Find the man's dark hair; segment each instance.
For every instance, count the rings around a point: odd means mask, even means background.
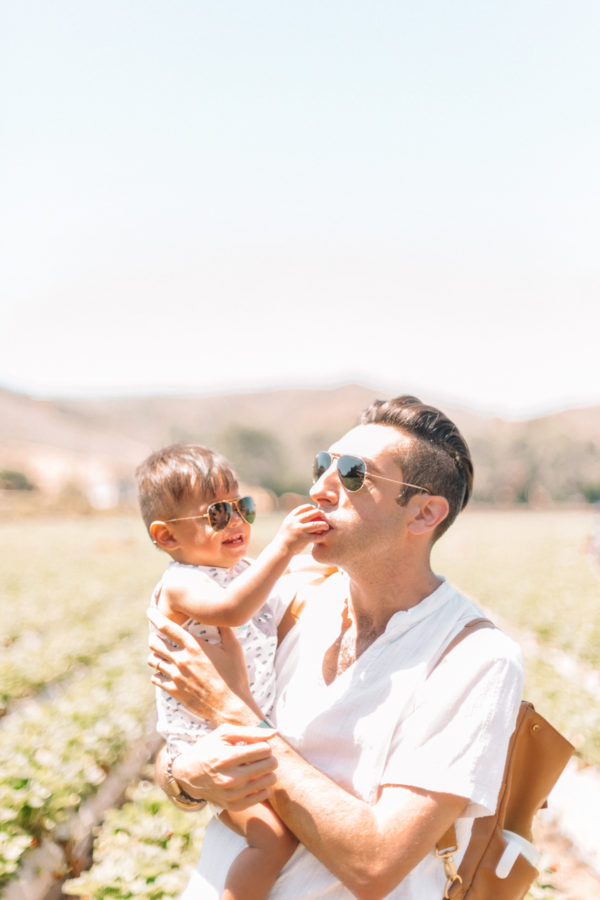
[[[401,467],[403,480],[425,487],[433,494],[445,497],[449,505],[449,514],[437,527],[433,537],[435,541],[444,533],[467,503],[471,495],[473,482],[473,467],[469,449],[463,437],[454,423],[438,409],[423,403],[415,396],[405,395],[386,401],[377,400],[361,413],[360,424],[383,424],[395,427],[413,438],[410,447],[398,461]],[[398,501],[402,506],[418,491],[411,487],[403,487],[398,496]]]
[[[136,470],[138,497],[142,517],[148,529],[153,521],[175,517],[183,504],[196,496],[207,502],[215,501],[218,491],[230,492],[237,490],[237,479],[229,462],[218,453],[198,444],[174,444],[152,453]]]

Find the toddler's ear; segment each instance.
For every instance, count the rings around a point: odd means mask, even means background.
[[[167,550],[171,550],[176,549],[179,545],[167,523],[158,520],[151,523],[149,530],[150,535],[153,541],[161,548]]]

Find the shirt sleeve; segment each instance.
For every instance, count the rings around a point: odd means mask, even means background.
[[[382,781],[383,785],[403,785],[465,797],[470,801],[462,816],[471,817],[492,814],[495,810],[504,769],[507,747],[515,725],[522,694],[523,670],[520,652],[516,644],[497,629],[482,629],[464,640],[446,656],[417,693],[412,711],[398,726],[393,738]]]

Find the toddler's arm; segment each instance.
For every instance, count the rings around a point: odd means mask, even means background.
[[[265,602],[279,577],[284,574],[289,563],[293,556],[329,529],[320,510],[309,504],[295,508],[286,516],[273,540],[265,547],[255,562],[250,566],[225,589],[221,587],[207,577],[200,580],[193,571],[189,573],[184,570],[178,573],[173,581],[164,586],[158,600],[158,607],[165,615],[181,624],[186,618],[193,618],[208,625],[235,627],[246,623]]]
[[[285,572],[293,556],[299,552],[306,546],[328,531],[329,527],[320,510],[309,504],[305,504],[294,509],[286,516],[274,538],[263,550],[252,565],[228,586],[225,592],[227,604],[231,606],[231,610],[238,610],[243,617],[238,624],[245,622],[266,602],[277,581]]]

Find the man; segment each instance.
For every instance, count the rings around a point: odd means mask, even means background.
[[[313,543],[314,560],[339,567],[337,572],[304,592],[305,610],[277,651],[278,692],[275,736],[253,727],[263,717],[251,700],[240,666],[228,662],[234,641],[224,632],[222,649],[206,648],[225,679],[220,679],[190,641],[168,625],[161,630],[184,647],[172,653],[155,640],[167,688],[199,713],[226,724],[174,763],[168,788],[234,808],[267,798],[301,844],[278,879],[271,896],[281,900],[391,897],[395,900],[441,900],[446,879],[434,845],[455,821],[460,849],[454,856],[459,863],[474,817],[494,812],[509,739],[515,724],[522,688],[522,667],[517,647],[497,629],[480,629],[436,664],[445,648],[468,621],[482,616],[479,609],[431,570],[431,547],[469,500],[473,470],[467,446],[454,424],[441,412],[409,396],[385,402],[376,402],[364,412],[358,425],[317,458],[312,495],[330,529]],[[214,819],[208,828],[198,869],[185,896],[218,898],[229,863],[240,849],[240,838]]]

